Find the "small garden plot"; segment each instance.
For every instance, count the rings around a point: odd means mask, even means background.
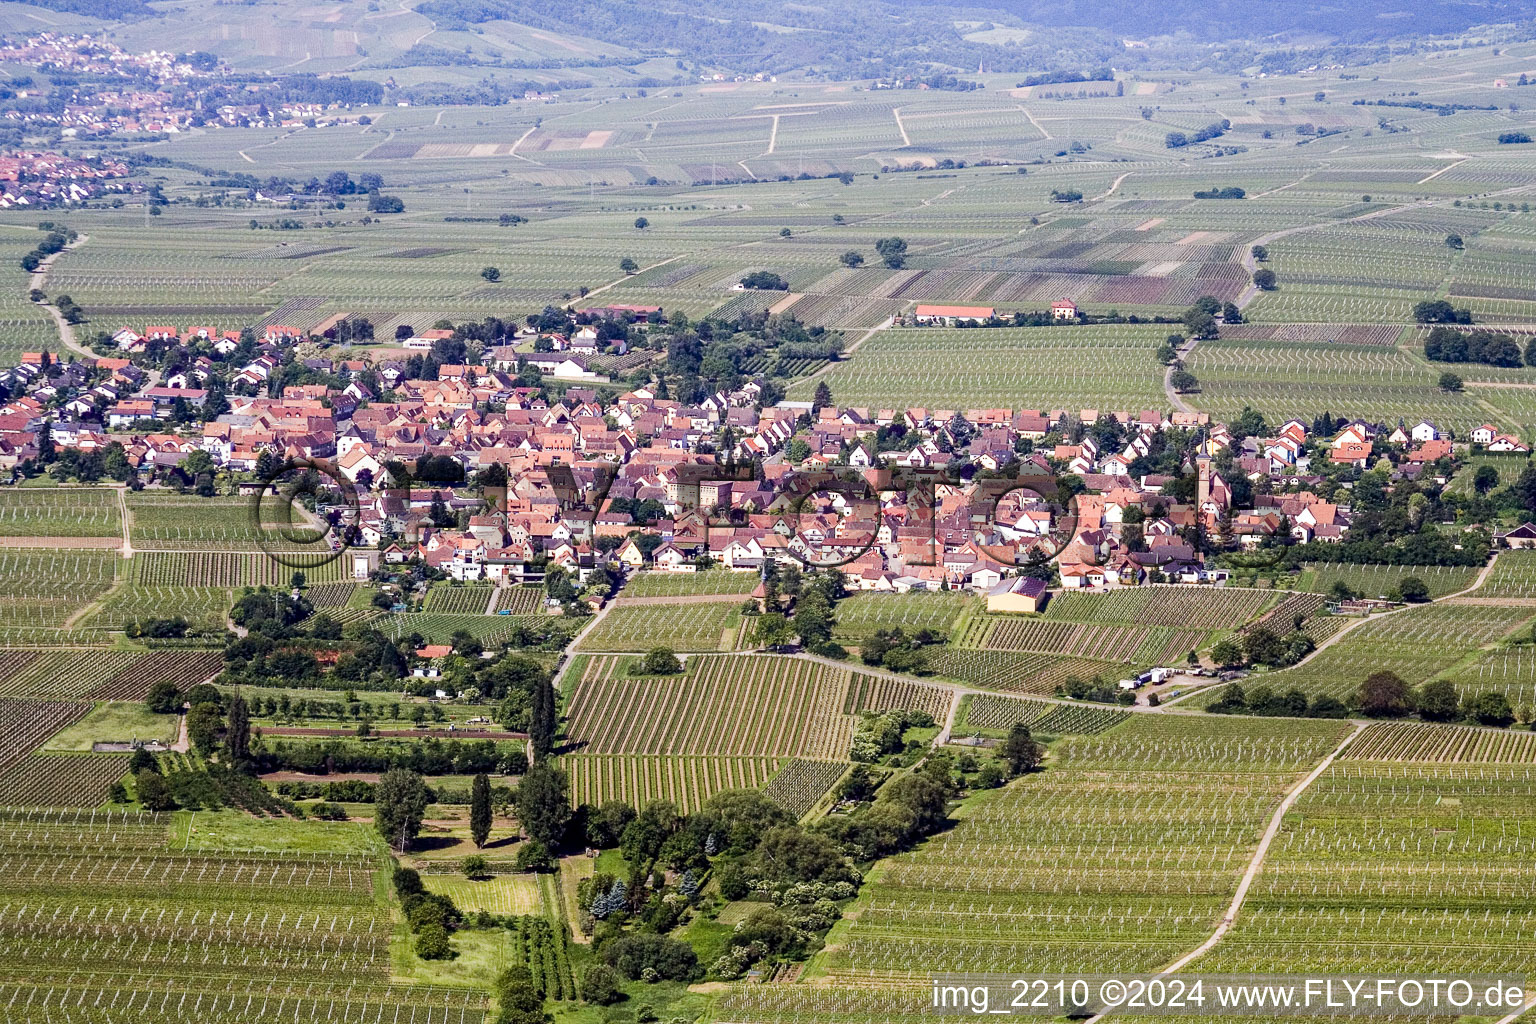
[[[233,549],[253,552],[282,551],[328,561],[332,550],[319,531],[296,518],[290,522],[286,517],[289,511],[278,498],[269,498],[257,507],[252,499],[208,498],[154,492],[135,492],[127,497],[131,517],[130,534],[134,547],[146,550]],[[259,512],[260,528],[255,520]]]
[[[1392,970],[1401,973],[1452,970],[1467,974],[1516,970],[1531,960],[1536,913],[1520,896],[1536,879],[1529,841],[1534,823],[1530,799],[1536,771],[1529,763],[1508,763],[1506,752],[1467,749],[1447,732],[1488,733],[1493,743],[1520,743],[1532,736],[1443,727],[1372,726],[1306,790],[1276,836],[1236,925],[1211,953],[1207,969],[1226,971],[1266,970],[1276,962],[1319,973]],[[1362,743],[1396,745],[1367,751],[1415,760],[1365,760],[1358,756]]]
[[[1519,628],[1536,613],[1532,607],[1456,603],[1457,598],[1378,616],[1352,627],[1339,640],[1301,665],[1268,675],[1264,682],[1279,691],[1295,686],[1310,695],[1327,695],[1348,700],[1367,676],[1378,671],[1392,671],[1414,687],[1456,666],[1483,646],[1499,640]],[[1215,699],[1223,687],[1217,687],[1194,699],[1203,704]],[[1322,621],[1343,617],[1327,616]]]
[[[1501,692],[1515,708],[1524,703],[1536,704],[1536,648],[1527,645],[1499,647],[1480,653],[1470,664],[1458,666],[1448,676],[1462,694],[1473,694],[1489,691]]]
[[[1521,600],[1536,599],[1536,551],[1517,550],[1500,552],[1486,581],[1476,592],[1476,596],[1482,598],[1503,598]]]
[[[1206,636],[1204,630],[1177,630],[1167,627],[1137,626],[1009,618],[992,620],[992,626],[985,636],[985,647],[989,649],[1071,655],[1099,660],[1129,663],[1156,663],[1183,656],[1200,645]]]
[[[425,612],[449,614],[484,614],[496,588],[489,585],[461,585],[438,583],[429,590],[423,607]]]
[[[94,629],[123,629],[131,622],[149,619],[182,617],[194,628],[217,630],[224,626],[233,601],[232,590],[225,588],[123,583],[102,599],[98,608],[80,625]]]
[[[63,650],[42,653],[0,685],[0,691],[9,696],[67,698],[83,697],[106,683],[141,657],[141,652],[118,650]]]
[[[403,613],[384,616],[377,627],[393,640],[413,634],[420,634],[425,642],[437,644],[450,642],[456,632],[466,632],[482,643],[490,645],[505,643],[520,629],[526,626],[541,624],[543,620],[528,617],[422,613]]]
[[[166,649],[147,653],[89,692],[90,699],[115,701],[142,700],[156,682],[172,681],[183,691],[199,683],[210,680],[224,668],[222,650],[188,650]]]
[[[251,586],[289,587],[296,571],[302,573],[306,583],[319,585],[325,582],[342,580],[345,568],[342,558],[298,570],[261,552],[208,551],[149,551],[136,553],[130,578],[136,583],[160,586],[233,588]]]
[[[618,753],[780,756],[835,760],[847,757],[855,718],[842,712],[849,683],[848,671],[798,659],[769,656],[734,656],[690,658],[688,672],[680,676],[638,679],[622,675],[627,659],[592,658],[568,706],[566,739],[575,751],[595,754]]]
[[[925,628],[946,637],[971,598],[967,596],[953,593],[924,593],[911,592],[904,594],[856,594],[838,603],[834,636],[856,641],[881,629],[901,628],[909,634]]]
[[[740,622],[740,611],[737,602],[726,601],[683,605],[615,605],[609,609],[604,619],[581,640],[580,649],[586,651],[623,651],[642,652],[658,646],[665,646],[679,652],[714,652],[722,649],[722,639],[725,629]]]
[[[1287,593],[1281,601],[1258,618],[1243,628],[1244,633],[1255,628],[1262,627],[1282,635],[1291,632],[1295,627],[1296,616],[1304,617],[1303,627],[1326,605],[1326,599],[1322,595],[1303,593]]]
[[[957,733],[972,728],[1006,732],[1016,721],[1028,725],[1036,732],[1053,735],[1072,733],[1091,734],[1102,732],[1128,719],[1133,713],[1118,709],[1085,705],[1072,705],[991,694],[976,694],[969,700],[963,726],[956,725]]]
[[[494,609],[497,613],[508,612],[515,616],[528,616],[542,613],[545,599],[543,588],[531,586],[514,586],[500,589],[496,598]]]
[[[845,762],[801,759],[792,759],[786,763],[764,788],[764,794],[797,818],[804,816],[836,784],[848,767]]]
[[[37,748],[52,734],[82,717],[89,709],[89,704],[55,701],[33,701],[0,699],[0,771],[15,763]]]
[[[780,762],[770,757],[630,755],[577,754],[559,757],[559,765],[569,776],[572,805],[584,803],[596,806],[607,800],[618,799],[639,807],[656,800],[671,801],[684,813],[696,811],[714,794],[726,789],[759,788],[773,776]]]
[[[936,720],[942,720],[947,712],[952,693],[947,689],[937,686],[855,671],[851,679],[843,709],[845,714],[856,715],[864,711],[883,712],[897,709],[926,712]]]
[[[127,773],[128,757],[115,755],[31,754],[0,774],[0,805],[61,807],[98,805],[105,801],[109,787]]]
[[[760,582],[759,576],[752,572],[711,571],[701,572],[667,572],[648,570],[637,573],[626,583],[621,593],[623,597],[671,597],[714,595],[746,597]]]
[[[345,607],[361,584],[349,581],[337,581],[309,585],[305,591],[305,596],[313,608],[320,610],[333,609]]]
[[[472,913],[485,912],[500,915],[542,914],[543,910],[537,877],[529,874],[511,874],[473,880],[449,875],[427,874],[422,877],[428,891],[448,896],[459,909]]]
[[[1403,580],[1411,577],[1424,581],[1432,599],[1467,589],[1475,582],[1479,569],[1467,567],[1375,565],[1354,565],[1319,563],[1309,563],[1297,579],[1297,589],[1327,595],[1341,581],[1354,592],[1373,598],[1395,592]],[[1478,596],[1490,596],[1480,589]]]
[[[1122,589],[1104,593],[1061,593],[1049,604],[1045,615],[1046,619],[1087,622],[1124,622],[1142,625],[1159,625],[1206,629],[1231,629],[1243,624],[1261,611],[1273,598],[1272,592],[1252,589],[1173,586],[1150,586]]]
[[[1536,733],[1474,728],[1453,725],[1401,722],[1373,724],[1340,755],[1345,759],[1360,760],[1453,763],[1474,762],[1536,765]]]
[[[939,675],[989,689],[1049,695],[1070,676],[1089,681],[1095,677],[1110,678],[1123,673],[1127,667],[1123,664],[1048,654],[954,648],[942,648],[930,655],[930,668]]]
[[[120,558],[113,551],[0,549],[0,620],[13,627],[42,628],[63,626],[69,618],[109,589],[115,581]]]
[[[121,520],[116,491],[108,488],[44,488],[10,487],[0,491],[0,536],[45,537],[116,537],[121,535]]]

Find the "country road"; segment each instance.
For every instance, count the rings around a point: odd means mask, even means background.
[[[51,299],[40,304],[50,315],[54,321],[62,346],[82,356],[94,358],[96,354],[78,342],[76,338],[74,328],[53,303]],[[44,258],[29,277],[29,290],[40,290],[46,292],[47,276],[55,260],[60,256],[79,247],[89,240],[89,234],[79,234],[75,239],[58,252]]]

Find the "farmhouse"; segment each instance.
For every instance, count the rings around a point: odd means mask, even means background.
[[[1495,540],[1504,546],[1513,549],[1529,549],[1536,548],[1536,524],[1528,522],[1506,532],[1495,534]]]
[[[1043,581],[1032,577],[1019,577],[1002,580],[990,589],[987,599],[987,612],[992,613],[1036,613],[1042,610],[1048,597],[1048,591]]]
[[[1052,303],[1051,312],[1054,320],[1068,320],[1077,318],[1079,314],[1078,307],[1072,299],[1061,299]]]
[[[995,311],[993,307],[950,305],[918,304],[914,312],[914,318],[919,325],[935,325],[952,326],[963,320],[985,321],[994,317]]]

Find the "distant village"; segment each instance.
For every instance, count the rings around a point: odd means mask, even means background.
[[[71,158],[52,152],[16,152],[0,154],[0,209],[21,208],[47,208],[78,203],[111,195],[127,195],[142,190],[128,180],[129,169],[126,164],[116,160]]]
[[[1336,545],[1351,540],[1353,483],[1369,470],[1382,470],[1390,484],[1444,484],[1468,451],[1528,455],[1526,443],[1488,423],[1457,440],[1428,420],[1392,425],[1349,420],[1219,423],[1202,413],[1154,410],[873,408],[837,406],[824,392],[813,402],[775,401],[762,378],[688,403],[667,397],[664,386],[611,384],[592,369],[597,355],[624,351],[612,323],[643,330],[659,310],[607,307],[577,311],[557,329],[516,328],[502,343],[466,346],[462,330],[441,327],[397,339],[396,346],[324,348],[298,328],[125,327],[99,342],[115,354],[66,362],[36,351],[0,374],[0,469],[199,490],[255,489],[288,460],[323,462],[341,489],[319,507],[351,541],[395,562],[416,558],[456,580],[519,580],[537,564],[584,574],[609,561],[666,572],[759,571],[768,562],[839,566],[853,589],[879,591],[968,589],[1023,603],[1035,600],[1020,575],[1071,589],[1223,582],[1228,575],[1213,556],[1292,545]],[[861,497],[819,490],[789,505],[785,495],[807,474],[836,470],[868,485]],[[927,504],[890,482],[892,474],[928,474],[938,481]],[[1016,489],[997,497],[997,480],[1050,481],[1061,493]],[[398,466],[435,468],[429,480],[400,487]],[[504,476],[506,497],[488,509],[482,487]]]
[[[7,89],[0,96],[0,115],[13,126],[58,128],[61,138],[112,133],[176,133],[195,127],[299,127],[319,124],[368,123],[368,116],[353,107],[366,108],[368,104],[291,101],[266,104],[259,95],[262,85],[238,82],[228,65],[208,53],[130,52],[100,36],[46,32],[20,39],[0,39],[0,60],[39,69],[43,73],[82,77],[63,96],[29,84]],[[231,86],[240,97],[250,92],[249,102],[204,102],[215,86]]]

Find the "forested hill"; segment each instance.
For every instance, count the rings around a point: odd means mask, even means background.
[[[78,14],[110,21],[128,21],[152,15],[154,11],[142,0],[29,0],[31,5],[65,13]]]
[[[577,25],[582,35],[647,53],[665,52],[687,59],[740,69],[774,71],[809,68],[835,75],[856,69],[859,75],[874,75],[932,61],[972,70],[983,63],[999,70],[1020,70],[1048,65],[1098,66],[1123,49],[1117,39],[1099,30],[1069,30],[1003,47],[963,37],[977,22],[976,13],[941,5],[895,5],[883,2],[827,5],[770,0],[673,0],[657,3],[641,0],[428,0],[416,8],[448,30],[501,19],[555,32],[568,32]]]
[[[1412,34],[1425,35],[1452,34],[1474,25],[1528,20],[1536,16],[1536,3],[1531,0],[1276,0],[1168,0],[1158,4],[1104,3],[1100,0],[989,0],[986,6],[1001,9],[1028,23],[1056,26],[1096,26],[1130,37],[1184,33],[1208,40],[1304,33],[1332,36],[1341,41],[1359,43]],[[893,0],[899,7],[918,8],[932,6],[922,0]]]
[[[805,67],[837,77],[877,76],[937,63],[968,71],[982,65],[997,72],[1134,64],[1150,55],[1124,48],[1125,38],[1166,37],[1160,57],[1177,57],[1182,66],[1242,66],[1250,63],[1252,51],[1239,46],[1220,56],[1203,47],[1214,40],[1304,37],[1312,47],[1326,39],[1356,47],[1408,35],[1453,34],[1473,25],[1536,19],[1536,0],[1505,2],[1457,0],[1173,0],[1160,4],[1104,3],[1100,0],[986,0],[973,6],[921,0],[869,0],[855,5],[775,0],[477,0],[427,0],[416,8],[447,31],[492,21],[514,22],[554,32],[568,32],[577,25],[582,35],[644,53],[667,53],[685,59],[742,70],[783,71]],[[1317,59],[1351,61],[1351,55],[1334,50]],[[101,0],[52,0],[56,2],[105,2]]]

